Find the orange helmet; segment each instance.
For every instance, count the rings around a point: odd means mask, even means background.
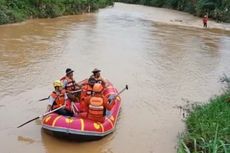
[[[99,83],[95,83],[93,87],[93,91],[96,92],[101,92],[103,88],[103,86]]]

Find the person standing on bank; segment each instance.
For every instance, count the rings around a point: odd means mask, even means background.
[[[74,71],[72,69],[68,68],[66,70],[66,75],[60,79],[62,82],[64,86],[64,90],[65,89],[69,99],[73,101],[76,101],[76,98],[79,98],[80,94],[81,93],[77,91],[82,88],[81,87],[81,86],[75,82],[74,78],[73,77],[73,73]]]
[[[203,19],[203,27],[206,28],[207,28],[208,20],[208,16],[206,14]]]

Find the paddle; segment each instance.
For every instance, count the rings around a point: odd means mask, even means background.
[[[71,102],[71,108],[74,114],[79,114],[80,112],[80,111],[77,107],[74,102]]]
[[[123,92],[126,90],[128,90],[128,85],[126,85],[125,88],[124,88],[119,92],[118,93],[118,94],[114,96],[115,95],[111,95],[111,98],[109,98],[109,103],[110,103]]]
[[[41,101],[48,100],[50,96],[46,98],[45,98],[38,100]]]
[[[17,127],[18,128],[19,128],[31,122],[40,118],[48,115],[60,109],[65,107],[65,105],[64,105],[60,107],[46,113],[40,116],[38,116],[22,124]]]
[[[41,101],[48,100],[50,96],[46,98],[45,98],[38,100]],[[75,90],[77,91],[72,92],[72,94],[76,93],[81,92],[81,88],[80,90]]]

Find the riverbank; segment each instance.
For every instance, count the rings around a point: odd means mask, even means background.
[[[127,3],[138,4],[163,8],[168,8],[181,11],[187,12],[194,15],[200,17],[204,17],[202,16],[207,15],[213,19],[220,22],[226,22],[230,23],[230,1],[222,1],[204,0],[194,1],[174,0],[144,0],[146,1],[140,0],[116,0],[118,1]]]
[[[192,152],[196,153],[198,152],[221,153],[229,153],[230,151],[230,94],[230,87],[222,95],[215,97],[209,101],[209,103],[203,105],[195,106],[195,107],[186,119],[185,121],[187,129],[179,142],[178,153],[188,153]]]
[[[115,4],[114,2],[114,7],[115,11],[116,9],[120,10],[125,9],[131,13],[129,14],[136,13],[134,14],[139,14],[139,17],[145,20],[150,20],[156,23],[157,24],[161,24],[176,25],[190,27],[203,29],[203,26],[202,19],[198,17],[192,15],[188,13],[170,9],[147,6],[140,5],[134,4],[129,4],[116,2]],[[89,11],[86,6],[84,10],[83,8],[80,12],[73,11],[73,7],[69,12],[64,12],[60,15],[46,16],[40,16],[43,14],[39,14],[39,11],[32,16],[28,17],[22,17],[16,13],[17,17],[14,18],[9,21],[9,17],[5,20],[4,21],[1,12],[3,10],[0,10],[0,20],[1,18],[0,24],[12,23],[24,21],[24,20],[34,18],[41,18],[54,17],[66,15],[77,14],[83,13]],[[209,20],[208,23],[208,29],[213,30],[219,30],[230,31],[230,24],[226,23],[217,23],[217,22],[213,20]],[[97,5],[93,7],[91,7],[90,11],[92,12],[98,9],[99,8],[105,7],[109,5],[113,5],[113,2],[110,0],[105,0],[103,1],[107,1],[103,3],[101,2],[100,1],[101,5]],[[48,15],[52,15],[53,14],[48,14]],[[2,7],[1,4],[0,7]]]
[[[72,153],[76,151],[80,153],[90,152],[137,153],[175,153],[178,139],[178,133],[183,132],[184,124],[181,120],[181,112],[174,107],[184,105],[186,99],[196,101],[206,101],[220,90],[220,85],[217,80],[222,72],[230,72],[229,50],[230,46],[230,35],[225,31],[214,31],[195,28],[161,24],[146,18],[149,7],[130,11],[132,5],[120,8],[115,4],[114,8],[109,7],[94,13],[58,17],[51,19],[34,19],[21,23],[0,26],[0,80],[0,120],[5,123],[0,125],[0,136],[3,140],[0,145],[1,153],[24,153],[28,152],[39,153]],[[126,94],[122,95],[122,111],[119,117],[118,125],[114,133],[99,141],[87,143],[74,143],[53,138],[42,131],[40,122],[34,122],[22,128],[15,128],[20,124],[34,117],[43,114],[48,102],[38,102],[38,100],[47,97],[52,90],[52,82],[64,75],[67,67],[74,69],[74,77],[78,81],[91,75],[91,70],[98,66],[102,71],[102,75],[113,82],[120,89],[127,83],[131,88]]]
[[[177,25],[189,27],[199,28],[203,28],[202,18],[198,17],[188,13],[170,9],[165,8],[161,8],[148,6],[134,4],[116,3],[115,3],[114,7],[118,7],[120,9],[127,9],[130,13],[134,13],[134,12],[139,14],[140,18],[147,19],[155,22],[161,24]],[[217,22],[213,20],[209,20],[208,23],[208,29],[214,29],[225,30],[230,31],[230,24],[228,23],[217,23]]]
[[[101,8],[105,7],[109,5],[113,5],[113,0],[108,0],[88,1],[84,1],[76,0],[70,1],[66,0],[58,1],[54,0],[46,1],[43,0],[39,1],[27,1],[29,0],[12,1],[0,0],[0,24],[14,23],[23,21],[28,19],[35,18],[52,18],[65,15],[71,15],[78,14],[93,12]]]

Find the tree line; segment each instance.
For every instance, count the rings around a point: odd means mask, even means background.
[[[19,22],[30,18],[46,18],[50,17],[51,18],[64,15],[78,14],[86,12],[92,12],[100,8],[113,4],[113,0],[0,0],[0,24]]]
[[[163,7],[170,8],[182,11],[188,12],[197,16],[203,16],[207,14],[210,17],[218,21],[229,22],[230,22],[230,0],[118,0],[116,1],[122,2],[136,4],[141,4],[151,6],[159,7]]]

